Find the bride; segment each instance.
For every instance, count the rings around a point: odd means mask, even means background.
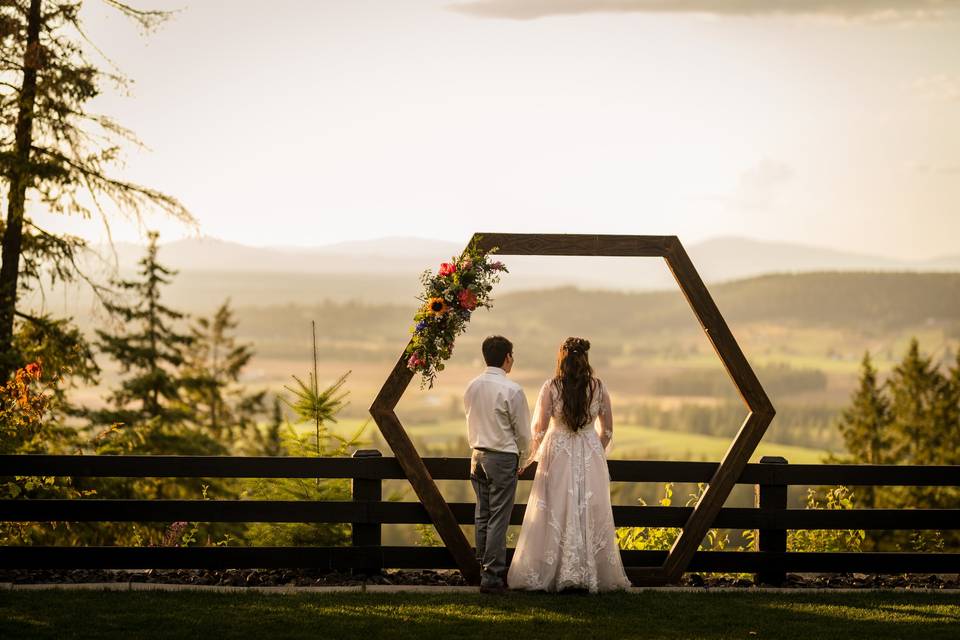
[[[568,588],[585,589],[592,593],[627,588],[630,583],[624,572],[616,539],[609,489],[609,478],[605,450],[612,437],[612,421],[610,397],[603,383],[594,376],[588,359],[589,341],[572,337],[566,339],[559,349],[555,376],[544,383],[540,391],[532,421],[533,435],[531,454],[524,467],[537,460],[538,466],[527,505],[519,538],[508,575],[508,584],[512,589],[558,591]],[[600,433],[593,425],[599,415]]]

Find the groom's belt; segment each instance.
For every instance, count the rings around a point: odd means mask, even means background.
[[[474,450],[481,451],[489,453],[497,453],[513,455],[520,455],[516,452],[512,451],[499,450],[482,447],[473,447]]]

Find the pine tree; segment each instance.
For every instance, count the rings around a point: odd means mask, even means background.
[[[936,464],[941,455],[939,449],[942,438],[943,425],[939,424],[937,413],[938,396],[946,390],[946,380],[932,362],[931,358],[920,353],[918,341],[914,337],[902,362],[894,368],[888,383],[891,388],[893,421],[892,428],[895,440],[893,444],[894,452],[893,461],[908,464]]]
[[[958,349],[954,360],[945,377],[944,389],[938,405],[937,416],[942,428],[941,458],[938,464],[955,465],[960,464],[960,349]],[[946,508],[955,508],[960,502],[960,487],[937,487],[933,502],[938,506]],[[960,549],[960,530],[940,532],[945,548],[954,551]]]
[[[274,396],[272,408],[271,420],[262,439],[261,445],[262,455],[273,456],[281,456],[286,454],[286,450],[284,446],[281,431],[284,425],[284,417],[279,396]]]
[[[249,393],[238,383],[243,370],[255,353],[249,344],[238,344],[233,333],[237,326],[228,299],[219,307],[211,318],[198,318],[191,329],[192,347],[187,353],[184,369],[185,396],[188,403],[196,412],[196,420],[215,439],[221,442],[234,442],[242,434],[248,435],[255,426],[255,416],[263,412],[265,391]]]
[[[884,464],[893,462],[891,454],[892,435],[891,431],[892,417],[890,403],[877,380],[877,371],[872,362],[868,351],[862,359],[859,386],[852,396],[850,405],[842,414],[838,427],[842,434],[848,451],[851,455],[851,462],[869,464]],[[864,487],[861,502],[863,506],[876,507],[877,497],[873,487]]]
[[[942,458],[939,464],[948,464],[955,465],[960,464],[960,348],[955,355],[955,359],[948,371],[944,381],[943,391],[940,395],[937,410],[938,421],[942,424],[942,443],[941,448]]]
[[[905,464],[926,465],[944,464],[953,455],[946,452],[956,448],[956,441],[950,441],[952,427],[949,423],[953,412],[949,406],[951,384],[948,378],[941,374],[931,358],[920,353],[918,342],[914,337],[903,360],[894,370],[889,381],[892,396],[893,428],[897,461]],[[887,490],[892,497],[893,506],[905,508],[949,508],[955,501],[955,493],[951,488],[932,486],[892,487]],[[899,548],[910,548],[912,542],[900,542]],[[951,545],[957,544],[957,537],[950,534]]]
[[[44,272],[61,280],[86,279],[75,258],[87,247],[83,239],[45,230],[27,215],[27,202],[53,213],[103,219],[106,224],[113,210],[138,218],[145,209],[156,209],[190,223],[193,217],[177,200],[161,192],[111,176],[110,169],[120,159],[123,144],[138,144],[134,134],[106,116],[89,112],[88,103],[100,94],[104,82],[123,86],[127,81],[114,67],[104,72],[90,61],[88,52],[96,49],[88,39],[80,19],[84,0],[8,0],[0,4],[0,180],[4,187],[5,219],[0,225],[2,252],[0,267],[0,382],[29,357],[17,350],[15,322],[34,323],[36,318],[18,302]],[[104,0],[106,4],[148,30],[170,16],[164,12],[138,10],[118,0]],[[47,331],[59,325],[46,323]]]
[[[958,463],[957,444],[960,438],[960,357],[945,377],[931,359],[920,352],[918,341],[914,337],[901,363],[895,367],[885,385],[878,385],[876,371],[867,353],[863,359],[859,388],[852,396],[850,407],[843,412],[839,427],[851,456],[846,460],[857,463],[934,465]],[[959,493],[952,487],[864,487],[858,493],[864,497],[858,502],[869,507],[928,508],[948,508],[955,505]],[[894,531],[872,531],[867,534],[866,548],[873,550],[890,550],[913,549],[917,544],[916,538]],[[960,536],[950,532],[937,532],[935,538],[953,548],[960,544]]]
[[[157,232],[150,232],[146,255],[140,261],[139,279],[114,281],[115,286],[134,295],[136,299],[128,305],[109,303],[109,310],[126,321],[127,327],[117,336],[98,329],[99,348],[118,363],[125,377],[108,398],[111,408],[88,412],[89,417],[97,424],[123,423],[127,429],[144,429],[142,447],[149,451],[168,453],[197,453],[223,451],[212,439],[189,433],[184,427],[186,422],[195,418],[195,412],[182,399],[183,381],[177,372],[184,363],[184,351],[193,344],[194,338],[175,329],[174,325],[185,318],[184,314],[164,306],[161,302],[161,287],[169,283],[176,272],[161,265],[157,259]]]

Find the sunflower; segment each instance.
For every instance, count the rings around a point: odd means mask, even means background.
[[[451,309],[444,299],[440,297],[433,297],[428,300],[426,307],[428,313],[435,316],[440,316],[448,312]]]

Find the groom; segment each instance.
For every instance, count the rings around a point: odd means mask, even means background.
[[[489,336],[482,342],[482,355],[487,366],[484,372],[469,383],[464,394],[469,443],[473,450],[471,459],[470,478],[477,497],[475,515],[476,553],[482,569],[480,591],[484,593],[503,593],[506,589],[506,533],[514,503],[520,455],[525,452],[530,442],[529,408],[522,387],[506,377],[514,363],[512,342],[501,336]]]

